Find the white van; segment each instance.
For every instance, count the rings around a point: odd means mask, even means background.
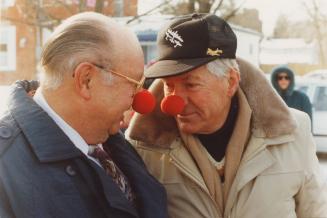
[[[323,153],[327,153],[327,79],[310,79],[307,77],[303,77],[301,78],[297,78],[296,83],[296,89],[303,92],[307,94],[312,104],[312,121],[313,127],[312,131],[317,145],[317,152]]]

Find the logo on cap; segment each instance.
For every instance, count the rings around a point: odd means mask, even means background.
[[[177,31],[174,31],[170,29],[168,29],[165,34],[166,35],[165,39],[170,41],[174,46],[174,48],[179,47],[177,46],[182,47],[182,43],[184,42],[180,35],[179,35]]]
[[[224,51],[217,48],[216,50],[213,50],[209,48],[207,50],[207,55],[214,56],[220,56],[223,52]]]

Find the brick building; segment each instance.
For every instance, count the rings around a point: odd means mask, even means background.
[[[109,16],[135,16],[137,13],[137,0],[0,0],[1,11],[0,12],[0,85],[8,85],[19,79],[36,79],[36,68],[41,52],[41,46],[53,28],[57,25],[64,19],[74,14],[84,11],[96,11]]]

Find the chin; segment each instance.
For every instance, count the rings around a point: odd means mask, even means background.
[[[118,133],[120,129],[120,124],[119,124],[112,126],[109,130],[109,135],[113,135]]]
[[[97,144],[101,144],[105,143],[108,139],[109,138],[109,134],[106,134],[102,136],[102,137]]]
[[[195,127],[195,126],[189,123],[183,124],[185,123],[178,123],[179,129],[182,132],[188,134],[193,134],[197,133],[197,129],[193,127]]]

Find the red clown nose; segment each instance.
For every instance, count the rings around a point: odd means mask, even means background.
[[[176,116],[176,115],[181,113],[183,110],[185,106],[185,102],[184,101],[180,96],[175,95],[171,95],[164,98],[161,103],[161,108],[162,112],[166,113],[167,114],[172,116]]]
[[[156,102],[154,97],[150,92],[146,90],[143,90],[135,94],[132,105],[133,110],[141,114],[146,114],[152,112],[155,107]]]

